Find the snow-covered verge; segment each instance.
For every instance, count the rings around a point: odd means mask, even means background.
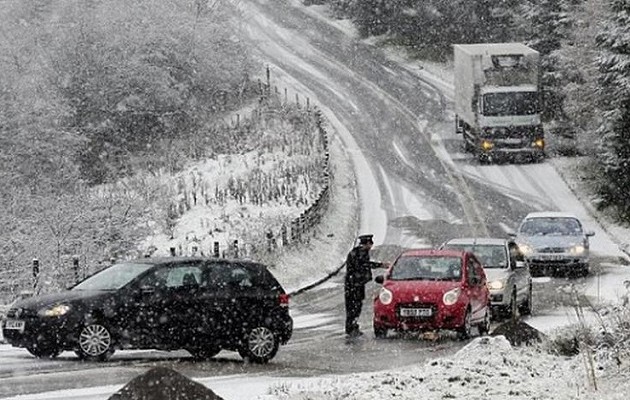
[[[435,359],[418,366],[375,373],[356,374],[313,381],[274,385],[267,395],[259,396],[258,399],[363,399],[460,399],[574,399],[591,390],[585,371],[578,358],[568,359],[552,356],[544,352],[525,348],[513,348],[503,336],[477,338],[451,358]]]

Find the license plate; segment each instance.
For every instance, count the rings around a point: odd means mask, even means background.
[[[4,329],[9,330],[19,330],[17,331],[23,332],[25,327],[25,322],[20,320],[7,320],[5,323]]]
[[[547,254],[549,255],[542,255],[538,257],[543,260],[547,260],[556,261],[561,260],[565,258],[565,256],[561,255],[556,255],[550,254],[552,255]]]
[[[400,315],[403,317],[430,317],[432,314],[432,309],[430,308],[401,308],[400,311]]]

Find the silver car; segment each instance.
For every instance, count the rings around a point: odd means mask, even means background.
[[[572,276],[586,276],[589,272],[589,238],[595,234],[591,231],[585,231],[582,223],[575,215],[563,212],[535,212],[527,215],[519,226],[515,240],[524,254],[529,265],[531,271],[534,276],[562,273]]]
[[[456,238],[446,242],[440,247],[454,249],[462,249],[473,252],[482,263],[486,274],[490,296],[492,312],[493,317],[516,317],[517,311],[522,315],[530,315],[532,308],[532,282],[531,275],[517,244],[512,239],[494,238]]]

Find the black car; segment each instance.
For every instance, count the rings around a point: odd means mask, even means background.
[[[212,358],[223,349],[237,351],[245,359],[258,363],[266,363],[276,355],[279,345],[287,343],[292,334],[293,322],[289,312],[289,295],[264,265],[248,261],[199,258],[173,258],[148,258],[122,262],[111,266],[89,277],[67,291],[34,297],[17,302],[9,311],[2,327],[6,341],[16,347],[23,347],[36,357],[55,357],[64,350],[75,351],[80,358],[88,360],[105,360],[117,349],[151,349],[170,350],[185,349],[198,359]]]

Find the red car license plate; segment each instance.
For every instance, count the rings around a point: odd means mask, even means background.
[[[403,317],[428,317],[432,316],[432,309],[430,308],[401,308],[400,311],[400,315]]]

